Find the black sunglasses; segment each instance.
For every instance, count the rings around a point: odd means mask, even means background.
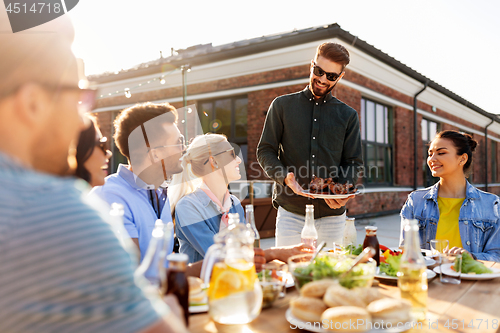
[[[326,76],[327,80],[332,81],[332,82],[337,80],[340,76],[343,73],[338,74],[336,73],[332,73],[324,71],[321,67],[317,66],[315,62],[313,62],[313,72],[315,76],[321,77],[326,74]]]
[[[236,155],[237,156],[235,151],[234,148],[232,148],[218,153],[214,155],[212,155],[210,154],[211,157],[214,157],[225,153],[230,152],[232,159],[236,159]],[[209,159],[207,159],[204,163],[205,166],[209,161]]]

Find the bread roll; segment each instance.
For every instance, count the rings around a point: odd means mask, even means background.
[[[305,284],[300,290],[300,292],[301,296],[308,297],[323,298],[324,295],[326,291],[329,287],[334,285],[338,285],[338,282],[334,280],[330,279],[325,279],[321,280],[315,281]]]
[[[363,300],[360,299],[358,295],[354,292],[350,290],[339,285],[335,285],[328,288],[323,298],[324,303],[330,307],[345,306],[354,306],[363,308],[367,306],[366,305]]]
[[[371,321],[370,314],[363,308],[351,306],[341,306],[330,308],[323,312],[321,317],[322,327],[334,332],[364,332],[371,329]]]
[[[387,298],[382,298],[384,299],[377,300],[370,303],[367,307],[368,312],[370,313],[374,322],[379,322],[390,323],[395,327],[399,322],[404,323],[410,320],[410,315],[411,305],[408,301],[399,299]]]
[[[190,304],[196,304],[205,303],[207,302],[206,295],[207,297],[206,292],[202,289],[203,283],[203,281],[199,278],[188,276],[189,291],[189,295],[188,299]]]
[[[306,322],[320,322],[322,313],[328,308],[323,302],[323,301],[317,298],[305,297],[301,296],[291,301],[290,304],[291,313],[297,318]]]
[[[196,294],[202,291],[203,280],[202,280],[199,278],[191,276],[187,276],[189,288],[189,294]]]
[[[355,293],[361,301],[362,300],[365,304],[365,306],[376,300],[381,299],[384,297],[379,291],[377,288],[355,288],[351,290],[351,291]]]

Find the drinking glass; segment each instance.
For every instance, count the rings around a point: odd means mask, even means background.
[[[443,254],[447,252],[449,248],[449,242],[448,240],[438,239],[434,239],[430,241],[431,251],[431,252],[433,256],[437,256],[439,268],[440,276],[440,281],[443,282],[442,266],[443,262]]]
[[[259,278],[263,293],[263,303],[262,307],[265,308],[270,307],[275,300],[285,297],[286,291],[286,284],[288,277],[288,267],[286,264],[282,265],[279,265],[273,262],[263,265],[261,273],[259,273]]]

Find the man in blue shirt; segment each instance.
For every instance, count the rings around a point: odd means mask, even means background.
[[[140,248],[141,258],[145,256],[152,234],[156,220],[160,219],[165,223],[172,221],[170,208],[168,201],[166,188],[163,184],[167,178],[174,174],[182,171],[180,159],[185,149],[184,138],[177,127],[177,110],[168,103],[161,104],[143,103],[123,110],[115,121],[115,142],[120,151],[128,159],[128,165],[120,164],[116,173],[107,177],[104,186],[94,188],[93,192],[110,204],[116,202],[124,205],[124,225],[132,240]],[[169,252],[172,251],[173,241],[171,241]]]
[[[73,28],[65,15],[26,33],[13,34],[8,24],[9,20],[5,11],[0,10],[0,95],[0,332],[131,332],[185,332],[182,322],[156,294],[146,295],[140,280],[134,281],[135,262],[120,243],[114,232],[113,225],[106,220],[107,212],[93,207],[101,202],[94,197],[87,197],[87,186],[83,181],[61,176],[69,172],[68,151],[84,126],[79,113],[90,111],[96,92],[80,88],[76,59],[71,51]]]

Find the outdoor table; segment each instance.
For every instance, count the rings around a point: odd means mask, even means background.
[[[500,332],[500,278],[489,280],[462,280],[461,285],[441,284],[438,276],[429,282],[428,299],[428,309],[427,320],[423,322],[421,326],[405,331],[410,333],[419,332],[437,333],[442,332],[469,332],[477,333]],[[260,315],[242,331],[258,333],[264,332],[275,333],[286,332],[290,333],[302,331],[298,329],[291,329],[292,325],[286,320],[285,313],[289,306],[289,302],[300,294],[293,288],[289,288],[285,298],[275,301],[271,308],[263,309]],[[194,333],[203,332],[214,333],[218,331],[215,325],[210,319],[208,313],[190,315],[189,330]],[[399,298],[399,290],[397,285],[388,285],[380,283],[378,287],[381,293],[389,297]],[[500,263],[483,261],[486,266],[500,268]]]

